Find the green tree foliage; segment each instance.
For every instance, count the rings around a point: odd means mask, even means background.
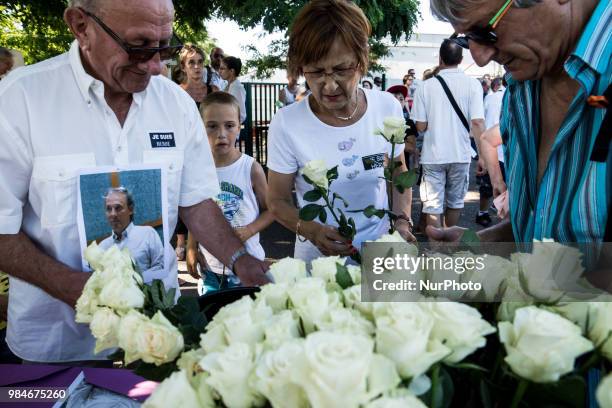
[[[68,50],[72,37],[61,18],[68,0],[0,0],[0,44],[21,50],[27,63],[36,62]],[[294,17],[307,0],[174,0],[176,15],[176,31],[183,40],[196,43],[209,50],[211,44],[206,33],[204,21],[212,17],[235,20],[242,28],[252,28],[261,23],[267,32],[287,32]],[[371,45],[372,57],[374,62],[370,69],[376,71],[381,68],[375,63],[376,59],[386,54],[387,50],[382,41],[388,38],[394,43],[404,36],[409,37],[417,23],[418,14],[418,0],[354,0],[362,9],[372,24],[373,34]],[[267,76],[273,69],[283,67],[287,48],[286,39],[272,43],[266,55],[260,53],[250,46],[251,59],[246,66],[256,69],[258,76]]]

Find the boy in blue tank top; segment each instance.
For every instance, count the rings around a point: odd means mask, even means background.
[[[273,218],[266,206],[267,182],[262,166],[251,157],[240,152],[235,144],[240,132],[240,109],[237,100],[230,94],[223,92],[213,92],[203,100],[200,106],[202,117],[215,163],[221,191],[215,199],[226,219],[232,226],[237,236],[242,240],[248,253],[262,261],[265,257],[265,253],[259,241],[259,233],[273,222]],[[226,288],[239,286],[240,282],[237,276],[190,236],[188,242],[186,261],[189,273],[198,279],[198,294],[202,294]]]

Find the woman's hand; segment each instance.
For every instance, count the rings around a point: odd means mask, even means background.
[[[316,224],[316,228],[309,238],[312,243],[316,246],[323,255],[328,256],[333,256],[337,255],[346,256],[350,256],[356,249],[352,246],[352,242],[340,234],[337,229],[328,225]]]

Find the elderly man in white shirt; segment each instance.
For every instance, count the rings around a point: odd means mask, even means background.
[[[105,251],[115,244],[119,249],[127,248],[133,260],[143,275],[145,281],[149,280],[149,275],[157,275],[164,270],[164,249],[159,235],[153,227],[145,225],[136,226],[133,222],[135,206],[133,196],[125,187],[110,188],[105,195],[105,212],[112,229],[111,235],[102,241],[99,246]]]
[[[68,53],[16,71],[0,83],[0,198],[0,269],[11,275],[7,342],[13,353],[25,360],[41,362],[70,362],[105,358],[93,353],[95,342],[87,326],[75,323],[73,307],[90,275],[81,270],[81,258],[76,217],[78,168],[97,166],[127,166],[133,164],[157,164],[167,172],[168,231],[175,228],[178,212],[198,241],[236,273],[245,285],[266,284],[267,264],[249,256],[212,199],[219,192],[215,167],[202,123],[192,99],[175,84],[160,75],[163,61],[174,57],[180,48],[172,30],[174,10],[171,0],[71,0],[63,16],[76,39]],[[170,245],[166,243],[166,257],[171,257],[168,268],[154,278],[162,279],[167,287],[178,287],[176,264]],[[59,96],[55,103],[49,103],[49,95]]]

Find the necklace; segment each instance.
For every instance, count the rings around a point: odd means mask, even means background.
[[[347,117],[338,116],[334,115],[334,117],[340,120],[344,121],[348,121],[352,119],[356,113],[359,106],[359,97],[358,97],[356,106],[352,113]]]

